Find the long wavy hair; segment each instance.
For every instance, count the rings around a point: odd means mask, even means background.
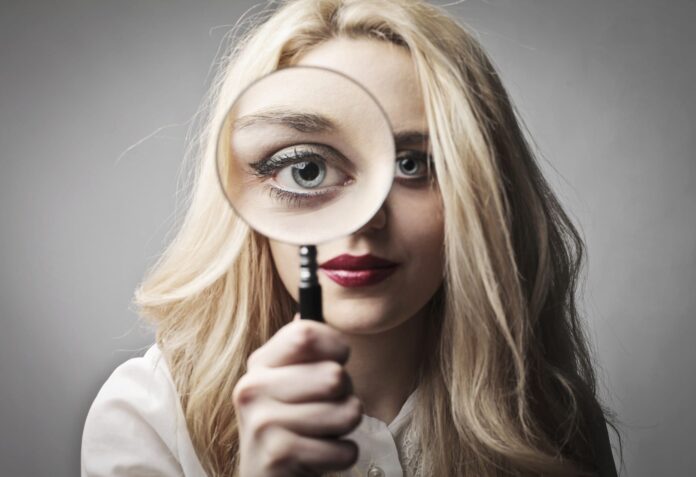
[[[268,3],[263,10],[235,27],[199,116],[199,123],[187,153],[191,184],[177,232],[134,293],[139,314],[156,325],[156,338],[174,378],[191,438],[201,463],[211,476],[233,476],[239,472],[239,437],[231,390],[244,373],[247,357],[293,317],[295,304],[274,268],[267,239],[250,230],[232,211],[218,184],[215,167],[215,135],[228,107],[245,85],[268,73],[293,64],[311,48],[333,38],[370,38],[400,45],[410,53],[423,94],[434,164],[444,207],[446,269],[443,285],[431,300],[426,359],[420,367],[419,402],[412,419],[422,448],[421,463],[431,476],[543,475],[548,476],[592,475],[593,451],[590,424],[600,410],[618,436],[613,412],[599,404],[594,363],[575,298],[584,257],[583,241],[540,171],[516,113],[496,71],[474,36],[439,7],[417,0],[298,0]]]

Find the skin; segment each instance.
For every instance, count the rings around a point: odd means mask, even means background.
[[[401,264],[386,281],[366,287],[346,288],[330,280],[321,270],[319,278],[323,291],[325,324],[295,319],[250,356],[247,372],[236,386],[233,398],[240,424],[241,471],[243,476],[270,475],[310,475],[349,467],[358,458],[355,443],[325,436],[340,436],[352,431],[359,423],[363,413],[390,423],[414,388],[416,370],[421,359],[421,343],[426,315],[424,307],[442,283],[444,264],[443,246],[444,230],[439,192],[432,182],[410,180],[397,170],[397,177],[384,205],[368,223],[349,236],[317,247],[319,264],[342,254],[361,255],[369,253]],[[346,74],[364,85],[382,105],[396,133],[408,130],[428,133],[423,100],[408,51],[395,45],[370,39],[332,39],[314,48],[302,57],[298,64],[328,67]],[[271,250],[276,268],[287,290],[297,299],[299,262],[297,246],[270,241]],[[397,155],[406,150],[428,151],[428,143],[397,144]]]

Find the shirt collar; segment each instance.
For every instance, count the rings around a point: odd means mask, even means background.
[[[388,424],[377,418],[363,414],[363,418],[359,427],[360,427],[369,432],[377,432],[387,427],[392,435],[397,435],[408,421],[412,414],[417,400],[417,393],[418,389],[415,389],[409,396],[402,406],[396,417]]]

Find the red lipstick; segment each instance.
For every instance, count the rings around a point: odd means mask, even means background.
[[[368,254],[360,256],[354,256],[347,254],[343,254],[332,259],[320,265],[320,269],[331,279],[335,282],[345,287],[357,287],[373,285],[383,281],[395,271],[399,264],[385,259]]]

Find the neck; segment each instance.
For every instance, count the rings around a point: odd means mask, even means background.
[[[417,374],[423,355],[424,344],[423,340],[426,310],[422,310],[407,321],[394,328],[381,333],[366,335],[350,334],[346,335],[351,348],[351,353],[346,368],[353,382],[354,392],[362,401],[365,414],[378,419],[388,424],[392,422],[410,394],[415,389]]]

